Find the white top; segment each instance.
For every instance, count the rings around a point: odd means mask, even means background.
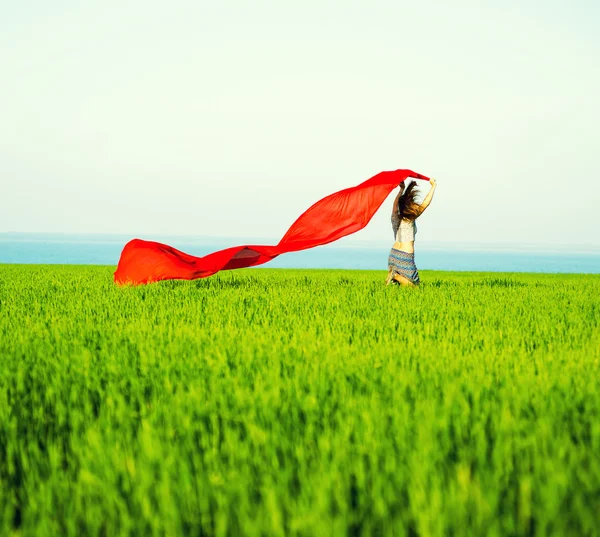
[[[417,232],[416,222],[414,220],[410,220],[402,219],[401,222],[397,215],[392,215],[392,226],[395,237],[396,242],[411,242],[415,240],[415,236]]]

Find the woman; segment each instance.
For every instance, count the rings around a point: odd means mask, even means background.
[[[394,201],[391,220],[395,238],[395,242],[391,250],[388,261],[388,276],[386,280],[387,286],[392,282],[407,286],[417,286],[420,282],[419,275],[414,260],[414,241],[417,230],[415,220],[423,213],[430,203],[436,187],[436,179],[431,179],[429,192],[420,204],[415,201],[417,193],[416,182],[412,181],[407,187],[401,183],[399,192]]]

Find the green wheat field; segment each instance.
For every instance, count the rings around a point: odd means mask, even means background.
[[[566,275],[421,272],[421,288],[384,287],[385,271],[297,270],[255,269],[227,272],[197,282],[166,282],[140,287],[117,288],[112,282],[113,267],[0,265],[0,536],[170,535],[217,536],[600,536],[600,275]]]

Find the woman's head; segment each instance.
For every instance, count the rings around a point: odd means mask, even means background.
[[[411,181],[404,190],[399,200],[398,207],[398,215],[401,219],[414,220],[419,216],[419,205],[416,201],[417,196],[419,193],[416,187],[416,181]]]

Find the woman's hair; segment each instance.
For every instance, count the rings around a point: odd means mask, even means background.
[[[400,219],[404,219],[412,221],[416,219],[419,215],[419,205],[415,200],[419,193],[416,187],[416,181],[411,181],[406,188],[399,200],[398,207],[398,215]]]

